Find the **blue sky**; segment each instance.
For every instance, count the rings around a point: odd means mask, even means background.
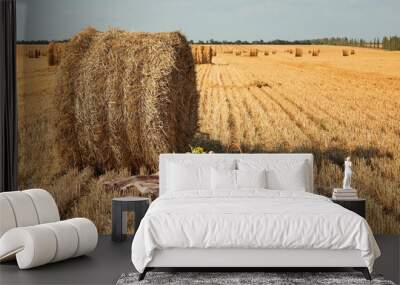
[[[400,34],[400,0],[213,0],[145,0],[141,1],[135,0],[17,0],[17,39],[22,40],[56,40],[68,38],[89,24],[100,30],[105,30],[109,27],[116,27],[131,31],[172,31],[181,30],[190,40],[207,40],[212,38],[218,40],[254,40],[263,39],[267,41],[277,39],[292,40],[309,39],[330,36],[343,36],[370,39],[387,35]]]

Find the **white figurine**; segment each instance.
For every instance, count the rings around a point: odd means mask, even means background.
[[[352,170],[352,162],[350,161],[350,157],[347,157],[345,162],[344,163],[344,169],[345,167],[344,174],[343,185],[343,189],[352,189],[350,185],[351,184]]]

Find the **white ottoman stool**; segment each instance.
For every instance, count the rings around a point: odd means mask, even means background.
[[[16,258],[18,265],[20,269],[26,269],[83,255],[90,252],[95,249],[98,239],[98,235],[96,227],[90,220],[83,218],[76,218],[59,222],[59,217],[58,210],[53,198],[47,191],[39,189],[32,190],[0,193],[0,261],[10,260]]]

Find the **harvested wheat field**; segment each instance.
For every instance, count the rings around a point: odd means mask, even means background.
[[[200,93],[200,142],[220,151],[226,151],[230,145],[239,145],[243,152],[313,152],[316,160],[315,175],[316,187],[320,193],[330,195],[333,187],[340,187],[342,179],[342,164],[346,155],[352,155],[354,173],[353,183],[360,196],[368,199],[368,219],[375,233],[400,233],[400,52],[389,52],[371,49],[357,49],[353,57],[342,57],[342,47],[318,46],[312,48],[321,50],[317,58],[308,53],[300,57],[285,52],[287,46],[270,46],[269,49],[278,51],[275,55],[267,57],[241,57],[220,53],[213,59],[214,65],[197,66],[197,82]],[[311,49],[306,46],[300,46],[304,50]],[[242,51],[251,47],[241,46]],[[232,48],[225,45],[224,49]]]
[[[320,193],[330,195],[332,187],[340,186],[342,178],[342,164],[345,156],[351,154],[353,162],[353,183],[360,196],[368,199],[367,218],[374,232],[400,234],[400,52],[389,52],[376,49],[354,48],[354,55],[344,57],[342,53],[346,47],[334,46],[268,46],[218,45],[212,48],[217,53],[212,58],[212,64],[196,64],[196,80],[199,99],[199,130],[191,145],[199,145],[216,152],[236,151],[251,152],[312,152],[315,156],[315,184]],[[85,216],[94,220],[102,233],[110,232],[111,197],[121,195],[132,194],[134,190],[118,193],[104,191],[102,184],[105,180],[130,175],[126,169],[116,169],[98,174],[96,169],[63,169],[55,144],[56,133],[54,123],[57,113],[55,108],[56,72],[60,66],[48,66],[47,57],[31,58],[26,57],[26,47],[18,46],[18,85],[20,112],[20,188],[33,187],[47,188],[55,195],[63,217]],[[271,51],[268,56],[249,56],[251,48]],[[304,51],[300,58],[284,50],[300,48]],[[319,50],[318,56],[313,56],[309,51]],[[241,55],[237,56],[235,51],[240,51]]]

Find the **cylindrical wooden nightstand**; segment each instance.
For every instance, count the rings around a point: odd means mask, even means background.
[[[340,205],[345,208],[356,213],[364,218],[366,217],[366,199],[359,198],[356,198],[352,199],[332,199],[333,202]]]
[[[127,234],[127,212],[135,212],[135,231],[138,229],[139,225],[147,210],[150,204],[150,199],[141,197],[122,197],[118,198],[112,198],[112,241],[120,241],[124,240]]]

